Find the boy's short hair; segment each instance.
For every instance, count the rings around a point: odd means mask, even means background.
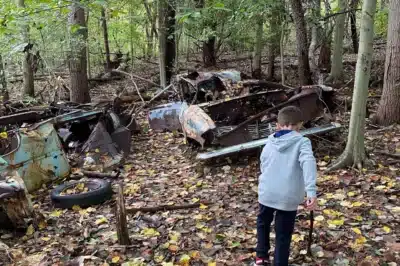
[[[302,122],[303,122],[303,117],[302,112],[298,107],[294,106],[287,106],[280,110],[278,114],[277,122],[282,126],[291,126],[297,125]]]

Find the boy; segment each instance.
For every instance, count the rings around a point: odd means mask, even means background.
[[[298,133],[302,125],[302,114],[299,108],[293,106],[289,106],[280,110],[277,120],[277,132],[269,137],[260,157],[261,172],[258,189],[259,213],[257,219],[257,235],[258,241],[256,250],[257,256],[255,265],[268,265],[268,252],[270,248],[269,238],[270,232],[270,226],[275,214],[275,225],[276,241],[274,259],[274,265],[284,266],[288,265],[290,243],[294,227],[296,214],[298,205],[304,201],[305,191],[307,196],[306,208],[310,210],[314,209],[316,205],[316,177],[317,171],[310,140]]]

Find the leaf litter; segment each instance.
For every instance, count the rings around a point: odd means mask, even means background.
[[[250,157],[241,162],[232,163],[228,161],[223,165],[203,165],[190,157],[183,138],[172,133],[156,133],[149,130],[134,138],[134,152],[128,156],[121,179],[112,182],[124,182],[124,193],[127,207],[188,204],[199,202],[209,202],[213,204],[200,204],[200,208],[157,212],[153,214],[143,213],[128,216],[128,225],[132,246],[119,246],[117,242],[113,203],[85,208],[75,206],[70,210],[53,209],[48,196],[48,188],[43,189],[33,195],[34,207],[41,211],[47,219],[36,228],[31,226],[24,232],[2,240],[7,248],[8,262],[18,266],[30,261],[39,261],[41,265],[235,265],[250,265],[255,256],[257,204],[257,180],[259,172],[258,159]],[[306,256],[309,225],[308,214],[300,205],[295,231],[292,238],[291,260],[298,265],[354,265],[362,261],[378,264],[394,265],[399,262],[400,213],[398,164],[385,164],[384,160],[374,167],[361,171],[343,170],[326,175],[321,170],[318,178],[319,196],[314,225],[314,242],[312,246],[313,258]],[[318,163],[320,170],[324,168],[331,157],[323,155]],[[384,138],[389,140],[394,137],[393,131],[384,133]],[[370,141],[377,139],[368,134]]]

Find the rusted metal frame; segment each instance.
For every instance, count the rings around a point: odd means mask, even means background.
[[[273,111],[286,106],[289,104],[294,102],[302,98],[310,95],[315,93],[315,91],[314,91],[308,90],[310,91],[303,91],[303,92],[292,97],[292,98],[285,102],[278,104],[259,113],[250,118],[236,126],[234,129],[218,137],[220,138],[224,138],[228,136],[229,135],[233,134],[240,129],[244,127],[250,123],[253,122],[267,114]]]

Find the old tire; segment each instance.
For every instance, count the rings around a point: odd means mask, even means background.
[[[82,207],[88,207],[94,205],[100,204],[111,198],[113,193],[111,185],[108,181],[103,180],[99,179],[92,179],[85,181],[76,181],[63,184],[58,186],[52,190],[51,195],[51,199],[56,208],[71,208],[75,205]],[[90,190],[87,192],[77,194],[65,195],[61,195],[62,192],[67,189],[71,188],[80,183],[84,183]]]

